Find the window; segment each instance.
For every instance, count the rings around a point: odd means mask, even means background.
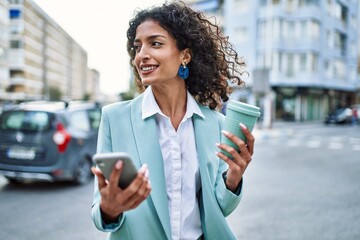
[[[32,132],[37,131],[47,131],[50,127],[50,116],[48,113],[36,111],[10,111],[3,114],[0,119],[0,128],[4,130],[9,130],[30,131]]]
[[[319,5],[319,0],[299,0],[299,6],[306,6],[315,5]]]
[[[302,53],[301,55],[300,53],[300,71],[306,71],[306,59],[307,61],[306,53]]]
[[[347,22],[347,15],[348,11],[347,7],[344,6],[337,1],[335,1],[335,3],[333,7],[333,11],[334,17],[341,21],[345,26]]]
[[[272,36],[274,40],[278,40],[281,39],[281,33],[282,23],[282,19],[276,18],[274,20],[273,18],[273,23]]]
[[[332,7],[333,9],[332,1],[333,0],[327,0],[326,5],[327,11],[331,16],[332,14],[332,10],[333,12]]]
[[[247,27],[239,27],[235,29],[235,39],[237,43],[242,43],[248,41],[248,31]]]
[[[317,72],[318,70],[318,58],[317,54],[312,53],[309,55],[310,61],[310,65],[312,73],[313,72]]]
[[[327,30],[326,35],[327,46],[331,49],[334,47],[334,41],[333,34],[331,30]]]
[[[275,5],[279,5],[280,4],[280,0],[272,0],[272,4]]]
[[[8,1],[12,4],[22,4],[23,2],[23,0],[10,0]]]
[[[329,60],[326,60],[325,63],[325,74],[328,78],[332,78],[332,74],[331,63]]]
[[[23,25],[17,24],[11,24],[10,26],[10,30],[11,34],[16,35],[16,34],[20,34],[23,30]]]
[[[345,56],[346,54],[346,35],[338,31],[335,31],[334,38],[334,45],[335,49],[339,50],[342,55]]]
[[[307,34],[307,22],[304,20],[300,22],[300,36],[302,39],[306,38]]]
[[[97,130],[99,128],[101,115],[101,111],[98,109],[91,109],[93,110],[89,110],[88,113],[90,122],[90,126],[92,130]]]
[[[311,20],[310,23],[310,31],[307,31],[311,34],[310,35],[311,40],[317,40],[315,41],[319,40],[320,36],[320,26],[319,22],[315,20]]]
[[[352,57],[356,58],[357,54],[357,43],[354,41],[352,41],[350,45],[350,53],[352,56]]]
[[[266,30],[267,24],[265,23],[267,23],[264,19],[262,22],[261,20],[258,24],[258,33],[259,39],[265,39],[266,37]]]
[[[87,112],[85,111],[76,111],[78,112],[73,112],[70,117],[70,122],[71,126],[77,129],[85,131],[89,131],[90,129],[90,125]]]
[[[15,49],[22,48],[23,46],[22,41],[18,40],[11,40],[10,43],[10,47]]]
[[[282,66],[283,62],[282,58],[283,60],[283,54],[280,52],[279,51],[278,58],[278,69],[281,73],[282,70]]]
[[[357,27],[357,19],[356,15],[352,14],[351,19],[351,24],[352,28],[356,29]]]
[[[335,59],[333,68],[334,76],[337,78],[343,79],[345,76],[345,65],[344,61],[340,60],[336,60]]]
[[[293,12],[294,8],[294,4],[293,0],[287,0],[286,9],[288,12]]]
[[[19,19],[21,16],[21,11],[18,9],[10,9],[9,13],[10,19]]]
[[[238,10],[238,11],[242,13],[243,12],[247,12],[249,7],[249,3],[248,0],[235,0],[234,3],[234,8]]]
[[[293,54],[287,54],[287,56],[286,61],[287,59],[286,66],[286,76],[289,77],[293,77],[294,75],[294,58]]]
[[[288,39],[290,40],[294,40],[295,36],[295,25],[294,21],[289,21],[288,24],[287,28],[288,32],[287,30],[288,34]]]

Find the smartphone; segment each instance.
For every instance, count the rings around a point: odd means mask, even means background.
[[[120,176],[119,183],[118,181],[118,186],[123,189],[125,189],[136,177],[138,173],[138,172],[131,159],[130,155],[124,152],[112,152],[108,153],[96,153],[93,157],[93,161],[100,169],[108,181],[113,170],[115,165],[118,160],[122,160],[123,162],[123,170]]]

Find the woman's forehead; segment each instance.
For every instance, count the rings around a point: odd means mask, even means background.
[[[162,27],[160,26],[159,22],[149,19],[151,20],[146,20],[140,24],[139,25],[136,30],[135,42],[138,39],[146,37],[145,38],[153,37],[151,38],[158,37],[171,38],[169,33]]]

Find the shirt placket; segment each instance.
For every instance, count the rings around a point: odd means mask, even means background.
[[[171,143],[172,175],[171,173],[172,187],[172,202],[171,206],[172,218],[172,225],[173,239],[179,239],[180,235],[181,219],[181,187],[182,183],[181,174],[182,167],[181,160],[181,156],[180,145],[179,141],[178,136],[174,128],[172,126],[168,129]]]

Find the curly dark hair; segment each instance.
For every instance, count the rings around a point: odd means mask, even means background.
[[[184,2],[178,2],[166,3],[160,6],[138,11],[134,18],[130,20],[127,32],[127,50],[130,56],[130,64],[134,70],[136,85],[141,93],[145,88],[141,83],[140,77],[134,64],[135,53],[134,44],[137,27],[146,20],[154,20],[172,36],[176,41],[176,45],[179,50],[190,49],[192,58],[190,62],[187,66],[190,72],[189,76],[185,81],[188,90],[198,102],[212,109],[220,109],[223,103],[229,99],[229,95],[232,91],[231,83],[243,86],[244,84],[242,77],[244,73],[249,74],[244,70],[246,66],[244,59],[238,56],[232,45],[228,40],[228,37],[223,36],[219,27],[213,23],[201,12],[196,11],[187,6]]]

